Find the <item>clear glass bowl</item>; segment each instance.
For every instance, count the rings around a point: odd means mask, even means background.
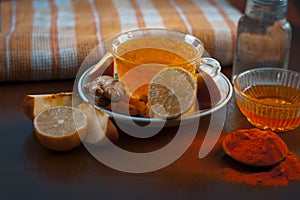
[[[237,76],[234,81],[234,90],[237,103],[241,111],[247,118],[250,123],[259,128],[263,129],[267,129],[278,132],[282,132],[292,130],[300,125],[300,73],[294,71],[278,68],[261,68],[245,71]]]

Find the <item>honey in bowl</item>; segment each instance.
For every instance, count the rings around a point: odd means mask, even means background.
[[[298,113],[293,111],[293,108],[289,109],[282,109],[278,108],[276,109],[270,108],[269,110],[266,106],[257,104],[257,107],[254,109],[247,109],[247,107],[242,105],[240,107],[242,111],[248,118],[250,122],[256,126],[264,128],[278,129],[280,128],[276,128],[278,125],[285,126],[285,128],[289,128],[289,127],[293,128],[295,125],[299,124],[300,120]],[[249,88],[244,91],[247,95],[271,106],[295,104],[300,104],[300,91],[296,89],[287,86],[269,85],[256,85],[258,86],[253,86]]]
[[[259,69],[255,69],[247,71],[237,76],[234,82],[236,100],[241,111],[247,118],[250,123],[259,128],[263,129],[267,129],[278,132],[293,130],[300,125],[300,74],[289,70],[270,68],[263,68]]]

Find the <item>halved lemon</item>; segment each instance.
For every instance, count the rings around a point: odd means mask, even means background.
[[[159,72],[154,76],[150,82],[149,86],[148,97],[148,101],[152,112],[159,117],[169,119],[178,117],[187,112],[194,104],[196,95],[197,87],[197,83],[193,75],[193,74],[182,68],[165,68]]]
[[[86,103],[82,103],[78,105],[78,108],[83,111],[86,115],[88,120],[88,130],[86,135],[84,139],[84,141],[91,144],[95,144],[100,145],[105,144],[104,140],[103,140],[105,136],[111,140],[113,141],[117,141],[119,137],[119,135],[117,129],[111,121],[110,116],[101,110],[98,110],[94,108],[95,107],[90,104]]]
[[[50,107],[59,106],[72,106],[72,92],[60,92],[62,93],[46,94],[29,94],[24,97],[22,104],[22,109],[26,116],[32,120],[38,115],[38,113]]]
[[[34,118],[34,130],[36,135],[38,139],[46,148],[57,151],[67,151],[73,149],[81,143],[81,138],[84,138],[85,134],[86,134],[88,121],[86,116],[84,112],[74,107],[64,106],[55,106],[57,107],[52,107],[41,112]]]

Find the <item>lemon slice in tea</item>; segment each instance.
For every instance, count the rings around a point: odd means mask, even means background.
[[[197,87],[197,83],[194,77],[191,73],[184,69],[180,68],[165,68],[157,73],[152,79],[149,84],[148,99],[149,105],[152,112],[159,117],[168,119],[172,118],[176,118],[185,113],[191,108],[195,101]]]
[[[79,109],[73,107],[65,106],[55,106],[57,107],[52,107],[41,112],[34,118],[34,130],[36,135],[38,139],[46,148],[57,151],[65,151],[73,149],[81,143],[81,139],[85,136],[87,130],[87,126],[88,122],[85,113]]]

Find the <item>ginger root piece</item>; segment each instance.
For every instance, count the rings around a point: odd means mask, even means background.
[[[93,81],[86,84],[84,88],[89,94],[94,95],[98,98],[102,99],[104,95],[104,97],[111,100],[112,101],[118,101],[124,97],[126,92],[125,93],[125,88],[123,84],[116,79],[112,77],[107,75],[103,75],[98,77],[94,80]],[[98,105],[101,106],[103,105]]]

